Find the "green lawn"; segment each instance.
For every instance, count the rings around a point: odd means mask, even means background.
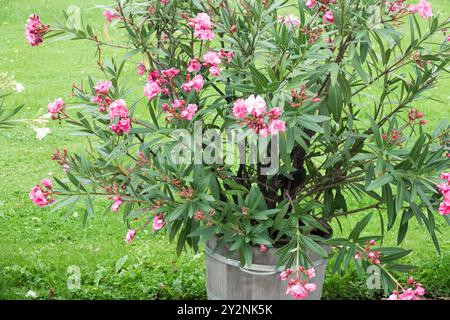
[[[50,288],[54,288],[56,297],[62,299],[108,299],[205,298],[204,256],[188,252],[177,258],[174,248],[164,236],[140,233],[130,246],[123,241],[126,230],[120,216],[106,210],[110,203],[97,201],[97,216],[90,219],[86,228],[82,227],[82,208],[65,219],[62,213],[50,213],[48,209],[41,209],[32,205],[28,198],[29,189],[43,177],[52,172],[61,175],[56,165],[49,160],[52,153],[56,148],[67,148],[72,151],[84,148],[84,139],[70,137],[68,130],[54,122],[49,124],[53,133],[41,141],[37,140],[33,131],[25,125],[20,125],[13,129],[0,131],[1,150],[0,155],[0,255],[0,299],[25,299],[29,290],[36,291],[38,298],[47,299]],[[80,46],[81,42],[60,42],[30,49],[23,38],[23,26],[28,15],[36,11],[45,22],[51,22],[69,5],[73,3],[85,9],[87,20],[98,29],[103,27],[104,19],[100,10],[92,7],[102,2],[95,0],[20,0],[0,0],[0,71],[15,73],[17,81],[25,85],[26,91],[7,100],[11,105],[24,103],[25,107],[19,117],[28,118],[44,113],[48,102],[60,97],[70,101],[71,84],[86,80],[88,74],[97,75],[95,49],[92,45]],[[408,260],[418,266],[415,276],[436,296],[448,296],[450,288],[450,248],[449,227],[436,215],[437,225],[441,227],[440,237],[444,256],[438,256],[425,229],[417,225],[413,225],[402,247],[415,250]],[[325,285],[324,298],[365,298],[368,294],[353,272],[349,272],[343,276],[329,276]],[[432,94],[447,103],[441,104],[431,101],[418,101],[416,107],[426,113],[430,128],[444,118],[450,118],[450,111],[448,107],[450,81],[442,81]],[[79,267],[81,272],[81,290],[71,291],[67,287],[67,268],[74,265]],[[435,12],[440,11],[448,15],[450,0],[432,0]],[[341,220],[346,233],[357,218],[353,217]],[[387,245],[396,243],[394,232],[386,236]],[[368,233],[380,227],[375,218],[369,228]],[[111,50],[107,53],[118,56],[122,53]]]

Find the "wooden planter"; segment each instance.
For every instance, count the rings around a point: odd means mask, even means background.
[[[261,253],[259,247],[253,247],[253,264],[249,267],[244,268],[240,265],[238,253],[230,254],[226,248],[220,248],[215,252],[213,252],[216,245],[216,238],[208,242],[205,247],[206,259],[206,277],[207,295],[209,300],[296,300],[289,295],[286,295],[287,281],[281,281],[279,277],[284,268],[276,268],[277,256],[273,255],[276,249],[270,247],[265,253]],[[320,300],[321,298],[327,260],[323,259],[317,255],[311,252],[309,256],[313,262],[316,272],[316,276],[309,281],[317,285],[317,289],[308,296],[307,300]],[[329,247],[324,247],[327,251]]]

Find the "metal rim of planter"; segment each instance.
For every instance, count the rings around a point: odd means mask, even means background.
[[[261,276],[266,276],[275,274],[283,271],[287,268],[284,266],[278,268],[274,266],[257,264],[251,264],[250,268],[246,268],[242,267],[239,261],[234,259],[228,258],[219,254],[215,253],[212,249],[205,245],[205,251],[206,255],[219,262],[233,266],[240,269],[241,271],[252,275]],[[327,261],[321,258],[321,259],[313,261],[313,267],[316,268],[321,265],[327,263]]]

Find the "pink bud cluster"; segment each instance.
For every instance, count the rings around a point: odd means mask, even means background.
[[[48,111],[51,115],[51,117],[53,120],[58,119],[60,119],[62,113],[65,109],[66,108],[65,103],[62,98],[58,98],[57,100],[48,104]]]
[[[295,272],[291,269],[287,269],[280,274],[280,279],[284,281],[288,279],[294,272],[296,276],[288,281],[288,287],[286,293],[290,295],[296,299],[304,299],[308,297],[310,292],[316,291],[316,286],[314,283],[310,283],[309,280],[315,277],[315,269],[313,268],[307,269],[301,266],[299,266]],[[304,279],[300,279],[299,274],[303,274]]]
[[[291,92],[292,102],[290,102],[290,106],[294,108],[301,108],[303,104],[303,103],[308,102],[314,102],[312,103],[320,102],[320,98],[316,96],[312,97],[308,97],[306,93],[306,89],[307,89],[305,84],[303,84],[298,91],[294,90],[291,90]]]
[[[381,254],[380,251],[376,250],[371,251],[371,247],[375,246],[376,244],[375,240],[371,240],[366,242],[366,245],[363,252],[357,252],[354,257],[356,260],[360,260],[365,256],[372,263],[378,265],[380,264],[380,258]]]
[[[203,13],[196,14],[198,15],[194,18],[189,19],[188,25],[193,28],[194,28],[194,36],[198,39],[208,41],[213,40],[214,36],[214,34],[212,30],[213,28],[213,24],[212,24],[210,16],[206,13],[201,12]]]
[[[417,122],[422,125],[424,125],[428,123],[428,121],[424,119],[423,120],[424,115],[423,112],[421,112],[415,109],[411,109],[408,114],[408,119],[411,124],[413,124]]]
[[[440,176],[440,179],[445,180],[447,181],[439,184],[438,183],[438,188],[440,192],[441,192],[443,196],[443,200],[439,207],[439,213],[442,215],[449,215],[450,213],[450,172],[446,173],[442,173]]]
[[[425,290],[422,285],[421,283],[415,282],[413,278],[411,276],[408,280],[408,284],[412,287],[404,289],[403,289],[401,294],[396,290],[392,291],[394,292],[385,300],[419,300],[421,296],[425,295]]]
[[[246,99],[239,99],[234,102],[233,111],[232,109],[233,115],[236,119],[242,119],[239,124],[245,125],[261,136],[266,137],[270,134],[275,135],[281,131],[285,132],[285,122],[279,119],[281,115],[281,109],[277,107],[273,108],[268,112],[266,112],[266,101],[260,96],[251,95]]]
[[[381,134],[382,139],[391,145],[400,145],[401,143],[402,134],[401,130],[392,130],[390,134],[385,133]]]
[[[35,14],[33,14],[28,17],[25,28],[25,35],[28,43],[32,46],[37,46],[41,44],[44,40],[44,35],[50,31],[49,26],[42,23],[39,16]]]
[[[34,204],[40,207],[44,207],[53,203],[54,203],[55,200],[51,198],[50,197],[52,193],[52,181],[49,179],[42,179],[41,184],[42,182],[42,186],[40,185],[39,184],[33,187],[29,194],[29,197]]]

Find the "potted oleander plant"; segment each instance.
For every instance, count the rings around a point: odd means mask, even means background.
[[[100,6],[108,28],[114,28],[116,37],[112,37],[83,22],[81,11],[72,7],[54,24],[46,25],[35,13],[28,18],[25,33],[31,46],[41,45],[45,39],[84,41],[97,55],[97,64],[103,76],[73,87],[73,101],[56,100],[47,106],[53,120],[67,125],[90,142],[85,153],[58,150],[51,156],[65,172],[34,186],[29,197],[37,206],[71,210],[80,201],[85,207],[85,220],[95,212],[95,198],[110,199],[112,212],[122,212],[128,230],[125,237],[126,242],[150,241],[143,230],[166,233],[180,253],[187,247],[206,250],[207,290],[209,299],[320,299],[327,262],[332,259],[334,272],[347,269],[351,262],[363,276],[369,267],[377,267],[381,288],[388,299],[415,300],[425,295],[424,286],[413,279],[398,281],[396,275],[411,269],[399,261],[412,250],[381,246],[385,231],[396,232],[399,246],[408,232],[408,221],[418,219],[439,251],[434,221],[447,218],[450,212],[449,125],[446,121],[431,129],[420,107],[448,68],[448,19],[437,15],[428,1],[342,0],[246,0],[238,1],[120,0],[111,5]],[[347,237],[339,236],[331,222],[347,218],[356,223]],[[376,219],[381,219],[379,234],[370,235],[363,230]],[[110,47],[121,53],[122,60],[105,57],[104,49]]]

